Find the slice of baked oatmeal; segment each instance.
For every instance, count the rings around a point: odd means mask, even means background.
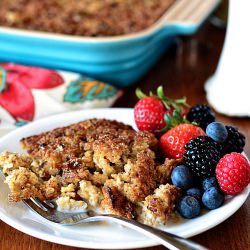
[[[11,192],[9,196],[9,201],[18,201],[33,197],[37,197],[42,200],[48,199],[56,201],[59,210],[65,211],[74,210],[97,209],[107,213],[112,213],[134,219],[138,218],[141,222],[149,224],[164,224],[174,210],[174,205],[179,197],[180,189],[168,184],[172,170],[181,161],[166,159],[163,164],[158,156],[158,141],[153,134],[146,132],[137,132],[131,127],[116,121],[101,119],[91,119],[22,139],[21,144],[27,151],[27,155],[7,152],[0,154],[0,169],[8,176],[6,181],[10,188]]]

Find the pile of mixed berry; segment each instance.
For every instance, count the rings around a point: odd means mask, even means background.
[[[160,85],[157,90],[157,94],[150,93],[149,97],[139,90],[135,91],[139,99],[134,108],[134,116],[136,124],[139,130],[152,132],[159,137],[161,152],[165,158],[176,159],[182,159],[182,164],[174,168],[171,175],[172,184],[182,189],[183,193],[182,197],[177,205],[178,212],[185,218],[193,218],[198,216],[202,207],[209,209],[215,209],[221,206],[224,202],[225,195],[236,195],[242,192],[250,182],[250,166],[248,160],[241,154],[245,145],[245,138],[243,134],[239,132],[237,128],[229,125],[225,125],[215,121],[215,116],[208,105],[200,104],[190,107],[186,102],[186,98],[178,99],[170,99],[164,95],[163,89]]]

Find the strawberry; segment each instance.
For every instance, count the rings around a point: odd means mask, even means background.
[[[246,186],[250,183],[250,165],[248,161],[243,155],[239,153],[234,152],[230,154],[227,154],[220,159],[216,167],[216,176],[221,189],[225,194],[234,195],[241,193]]]
[[[160,147],[165,157],[169,158],[178,159],[183,157],[185,144],[189,142],[192,139],[202,135],[205,135],[205,132],[199,127],[192,124],[183,123],[175,126],[167,132],[161,136],[160,141]]]
[[[136,104],[134,108],[134,116],[135,122],[139,130],[144,131],[148,131],[156,133],[162,130],[166,125],[164,118],[164,114],[172,114],[174,110],[182,111],[183,107],[187,106],[185,97],[182,99],[172,100],[168,98],[164,95],[162,86],[157,88],[157,95],[150,93],[150,96],[146,96],[141,90],[137,89],[136,94],[140,100]]]
[[[166,110],[164,106],[161,101],[153,97],[146,97],[137,102],[137,103],[134,108],[134,118],[137,126],[139,130],[144,131],[148,131],[155,132],[160,130],[165,127],[164,115],[166,112]]]

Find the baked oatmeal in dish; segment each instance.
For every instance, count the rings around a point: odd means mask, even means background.
[[[138,32],[150,26],[157,21],[172,4],[176,0],[88,0],[44,0],[40,1],[34,0],[0,0],[0,26],[6,26],[30,30],[43,31],[54,33],[58,33],[85,36],[112,36]]]
[[[101,119],[90,119],[64,127],[55,129],[41,134],[21,139],[21,146],[26,150],[27,154],[4,152],[0,155],[0,168],[6,176],[6,181],[10,189],[9,200],[14,202],[33,197],[37,197],[43,200],[55,200],[59,210],[65,211],[74,210],[98,209],[103,212],[119,215],[151,225],[165,224],[175,211],[175,205],[180,197],[181,193],[180,189],[169,183],[171,171],[181,161],[167,159],[163,163],[158,155],[158,141],[153,134],[146,132],[137,132],[127,125],[116,121]]]

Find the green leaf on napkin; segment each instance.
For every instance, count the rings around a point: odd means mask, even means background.
[[[0,67],[0,93],[1,93],[5,90],[7,85],[6,78],[7,73],[6,72],[4,68]]]
[[[85,101],[91,101],[101,99],[107,99],[107,98],[115,96],[117,93],[117,89],[114,87],[108,84],[94,80],[89,78],[85,78],[81,77],[75,81],[71,82],[67,88],[66,92],[64,96],[64,102],[77,103],[82,103]]]

